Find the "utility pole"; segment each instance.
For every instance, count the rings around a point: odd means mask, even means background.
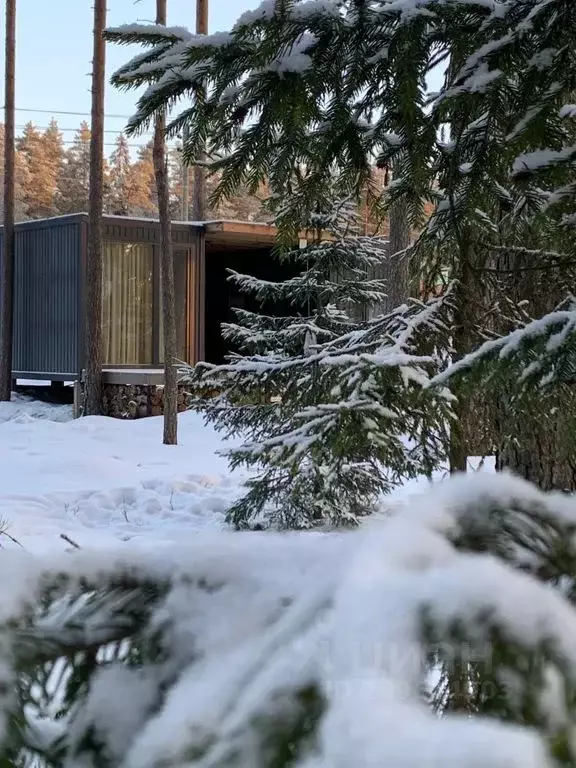
[[[16,0],[6,0],[5,57],[5,108],[4,207],[2,269],[0,275],[1,290],[0,295],[1,320],[0,339],[0,401],[10,401],[12,385],[13,306],[15,239],[14,233],[15,173],[15,60],[16,38]]]
[[[201,165],[194,166],[194,187],[193,210],[193,217],[195,221],[201,221],[205,220],[206,214],[206,179],[205,168]],[[209,0],[196,0],[196,34],[208,35],[208,4]],[[206,157],[205,151],[201,151],[198,160],[202,162]]]
[[[169,184],[166,157],[166,144],[165,135],[166,121],[164,113],[159,113],[156,119],[153,150],[154,167],[158,199],[160,238],[160,259],[164,352],[164,363],[163,444],[168,445],[177,445],[177,408],[178,388],[176,364],[177,360],[177,343],[175,309],[175,296],[174,275],[169,207]],[[156,24],[167,25],[167,0],[157,0],[157,13]]]
[[[105,63],[105,49],[104,32],[106,24],[106,0],[94,0],[93,60],[92,85],[89,205],[89,212],[86,275],[85,287],[86,303],[85,345],[86,353],[84,415],[100,415],[102,407],[102,256],[103,242],[102,229],[103,195]]]

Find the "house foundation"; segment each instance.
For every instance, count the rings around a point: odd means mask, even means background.
[[[103,373],[102,394],[103,415],[121,419],[135,419],[163,415],[164,403],[163,370],[159,369],[105,369]],[[188,409],[190,397],[184,385],[178,385],[178,411],[182,412]]]
[[[110,417],[128,420],[163,415],[164,405],[164,386],[141,384],[119,384],[103,383],[103,415]],[[187,410],[190,398],[184,387],[180,386],[178,392],[178,413]]]

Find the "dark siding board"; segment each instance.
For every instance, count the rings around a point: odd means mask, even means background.
[[[71,214],[55,217],[48,219],[30,220],[16,223],[17,231],[22,231],[51,229],[62,226],[66,227],[72,224],[76,224],[87,220],[87,214],[79,213],[77,214]],[[2,228],[0,225],[0,231]]]
[[[79,371],[79,351],[81,329],[79,325],[79,298],[78,289],[81,265],[81,231],[79,222],[16,231],[15,291],[14,300],[14,370],[19,372],[67,374],[75,379]]]

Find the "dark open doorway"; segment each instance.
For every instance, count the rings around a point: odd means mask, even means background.
[[[239,307],[254,312],[262,311],[270,315],[282,316],[294,313],[294,309],[287,304],[268,306],[261,306],[252,296],[240,293],[234,284],[228,280],[230,268],[240,273],[271,281],[282,281],[295,275],[298,271],[293,263],[280,261],[272,256],[270,248],[222,250],[206,250],[206,277],[205,330],[206,338],[205,355],[208,362],[217,364],[222,363],[231,350],[222,336],[221,324],[235,321],[234,309]]]

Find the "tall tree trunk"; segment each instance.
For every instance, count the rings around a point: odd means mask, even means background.
[[[204,221],[206,217],[206,173],[205,168],[201,165],[195,165],[194,170],[193,207],[193,219],[196,221]],[[208,35],[208,0],[196,0],[197,4],[196,23],[196,34]],[[200,153],[198,160],[204,161],[206,157],[205,151]]]
[[[156,120],[153,153],[159,212],[161,264],[162,302],[164,345],[164,418],[163,441],[165,445],[175,445],[177,441],[177,400],[178,396],[176,363],[177,355],[176,321],[175,314],[175,293],[169,208],[169,185],[167,169],[165,145],[165,115],[159,115]],[[157,0],[157,24],[166,25],[167,17],[166,0]]]
[[[453,355],[455,360],[459,360],[471,351],[472,340],[472,330],[474,326],[474,310],[472,302],[472,297],[476,288],[473,271],[470,265],[470,244],[466,244],[460,256],[461,261],[459,278],[454,288],[454,328],[452,340]],[[469,398],[459,391],[457,384],[452,390],[457,399],[453,406],[454,418],[450,425],[450,437],[448,453],[450,474],[455,474],[467,471],[467,462],[470,445],[471,420],[473,416],[473,410],[470,405]]]
[[[184,152],[182,151],[181,167],[182,179],[182,211],[181,213],[183,221],[188,221],[190,212],[189,194],[190,174],[190,169],[184,159]],[[189,133],[188,129],[185,125],[183,132],[183,148],[186,145]]]
[[[106,0],[94,0],[94,23],[91,126],[90,155],[89,220],[86,275],[86,350],[85,393],[84,415],[97,415],[101,413],[102,405],[102,256],[103,241],[102,230],[103,198],[105,64],[105,43],[103,35],[106,23]]]
[[[0,401],[7,401],[11,400],[12,379],[13,304],[15,239],[14,234],[15,178],[15,71],[16,19],[16,0],[6,0],[5,83],[4,187],[4,227],[2,269],[0,277],[1,291],[0,299],[1,305],[0,356]]]
[[[559,385],[553,390],[544,389],[521,399],[512,397],[505,391],[495,402],[496,439],[497,445],[496,469],[511,472],[535,484],[544,490],[576,491],[576,451],[573,438],[573,420],[571,416],[576,410],[576,393],[571,385]],[[505,286],[506,294],[517,305],[521,302],[527,302],[524,307],[532,317],[541,317],[554,310],[567,294],[565,282],[561,277],[561,270],[551,268],[536,281],[531,271],[512,271],[526,265],[521,259],[511,254],[503,254],[496,261],[496,266],[511,273]],[[510,327],[498,328],[498,332],[505,333],[511,331]],[[573,281],[567,276],[568,285]]]
[[[517,410],[503,422],[507,433],[500,433],[501,442],[496,458],[496,471],[506,470],[533,483],[545,491],[556,490],[572,492],[576,491],[576,452],[573,447],[573,434],[567,434],[566,413],[564,409],[576,407],[573,396],[570,392],[563,403],[559,397],[555,405],[546,412],[542,410],[541,402],[534,409],[525,408],[520,415]],[[502,402],[499,415],[501,416],[508,410]]]
[[[409,275],[409,264],[404,252],[410,244],[410,227],[407,214],[406,204],[401,200],[391,205],[389,217],[389,239],[388,256],[383,262],[380,276],[387,281],[386,291],[387,296],[383,309],[385,313],[390,312],[408,299],[410,294]]]

